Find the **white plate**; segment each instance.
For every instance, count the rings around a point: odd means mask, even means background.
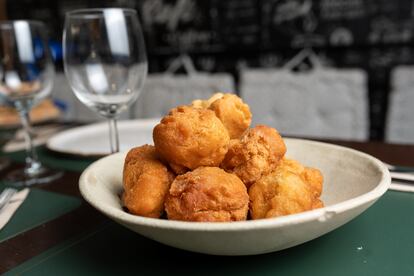
[[[109,131],[109,127],[107,122],[103,122],[94,124],[73,128],[59,133],[50,138],[47,143],[47,148],[53,151],[68,154],[86,156],[104,156],[110,154]],[[139,120],[126,120],[118,122],[118,127],[120,143],[120,151],[125,151],[135,146],[145,144],[153,144],[152,131],[154,127],[161,119],[141,119]]]
[[[82,195],[91,205],[115,221],[142,235],[167,245],[195,252],[220,255],[244,255],[259,254],[281,250],[309,241],[335,229],[346,223],[363,212],[385,193],[390,184],[390,176],[386,167],[377,159],[368,155],[348,148],[317,142],[295,139],[285,139],[288,150],[288,156],[298,160],[306,165],[321,169],[325,179],[322,197],[326,207],[302,213],[276,218],[249,221],[217,223],[172,221],[161,219],[146,218],[129,214],[122,209],[120,197],[122,190],[122,175],[125,153],[114,154],[99,160],[90,165],[82,174],[79,184]]]

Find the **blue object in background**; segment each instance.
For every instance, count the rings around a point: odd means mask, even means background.
[[[62,54],[63,50],[62,49],[62,45],[60,41],[50,40],[49,39],[48,44],[52,58],[55,63],[61,61],[62,59]],[[34,49],[35,59],[39,59],[43,57],[43,51],[42,44],[40,39],[34,39]]]
[[[55,98],[53,100],[54,105],[59,108],[62,112],[66,112],[68,109],[68,103],[63,100]]]
[[[51,51],[51,53],[52,57],[55,63],[60,62],[62,62],[61,61],[63,57],[63,52],[62,45],[60,41],[51,40],[50,39],[48,43]]]
[[[38,60],[43,58],[44,52],[42,42],[43,41],[39,38],[34,38],[33,41],[34,47],[34,51],[35,59]]]

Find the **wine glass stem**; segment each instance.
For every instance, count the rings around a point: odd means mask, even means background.
[[[25,141],[26,154],[26,158],[25,160],[26,164],[25,173],[32,175],[38,173],[41,168],[41,163],[39,162],[33,142],[33,138],[32,134],[33,134],[30,123],[29,115],[29,111],[26,109],[20,109],[19,112],[23,129]]]
[[[110,143],[111,149],[111,153],[114,153],[119,152],[119,137],[118,133],[117,124],[116,118],[109,118],[108,121],[109,125]]]

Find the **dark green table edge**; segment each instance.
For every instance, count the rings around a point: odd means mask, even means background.
[[[63,215],[80,207],[82,202],[80,198],[75,197],[53,192],[48,191],[36,188],[31,188],[27,198],[18,208],[13,216],[0,232],[0,243],[12,238],[18,235]],[[53,206],[48,205],[49,209],[38,209],[42,206],[28,206],[32,204],[37,204],[39,200],[44,201],[52,202]],[[23,222],[23,226],[17,224]]]
[[[125,252],[118,253],[117,259],[130,258],[129,265],[134,266],[139,265],[137,258],[141,256],[144,260],[142,264],[148,272],[148,266],[159,264],[160,268],[155,267],[153,272],[168,269],[168,263],[176,265],[170,269],[172,273],[183,270],[180,265],[184,266],[188,265],[192,271],[185,270],[194,275],[197,268],[204,264],[204,260],[212,266],[208,270],[223,269],[213,263],[223,264],[227,266],[219,274],[227,273],[235,264],[244,270],[237,269],[233,270],[240,275],[273,275],[277,274],[298,275],[304,274],[296,272],[305,269],[308,274],[316,273],[320,275],[414,275],[414,262],[410,253],[414,252],[414,236],[411,231],[414,227],[414,218],[410,206],[414,208],[414,194],[389,191],[365,212],[347,224],[319,238],[292,248],[273,253],[253,256],[229,257],[212,256],[192,253],[163,246],[139,236],[135,238],[135,234],[113,222],[109,222],[95,231],[81,235],[58,245],[29,260],[9,271],[7,275],[12,275],[27,272],[56,256],[62,258],[66,250],[75,250],[76,245],[84,246],[94,242],[106,231],[115,231],[114,241],[110,240],[110,235],[104,236],[108,241],[108,248],[103,247],[108,253],[94,252],[102,254],[107,258],[112,258],[111,254],[125,248]],[[169,254],[183,261],[176,264],[169,260],[163,260]],[[141,244],[146,249],[150,251],[147,255],[136,252]],[[128,248],[129,244],[121,239],[136,243],[134,248]],[[332,248],[337,248],[338,252],[332,252]],[[107,264],[108,260],[103,260],[102,265]],[[119,246],[119,239],[125,243]],[[355,267],[358,271],[348,271]],[[395,227],[400,224],[404,223],[402,227]],[[323,265],[332,266],[328,269]],[[110,247],[115,245],[119,248]]]

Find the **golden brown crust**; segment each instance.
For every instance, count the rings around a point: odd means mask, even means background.
[[[129,151],[126,157],[123,172],[123,187],[124,185],[123,203],[128,210],[133,214],[148,217],[159,218],[164,209],[164,201],[174,177],[173,173],[169,172],[166,166],[159,160],[154,146],[146,145],[134,148]]]
[[[222,98],[224,95],[224,94],[219,92],[214,94],[209,98],[210,99],[204,100],[198,99],[193,101],[191,105],[192,107],[199,108],[205,108],[205,109],[209,108],[212,103],[218,99]]]
[[[297,161],[291,159],[283,158],[280,163],[279,166],[284,166],[284,167],[301,176],[306,183],[310,186],[313,192],[315,198],[320,197],[321,193],[322,193],[323,183],[323,176],[319,169],[309,167],[305,167]]]
[[[298,213],[312,209],[313,207],[314,198],[311,190],[305,181],[298,175],[289,170],[284,167],[278,167],[275,171],[263,177],[252,185],[249,190],[250,202],[250,214],[253,219],[257,219],[275,217]]]
[[[312,189],[315,197],[320,197],[322,193],[323,185],[323,176],[320,170],[313,168],[309,167],[305,167],[305,169],[301,176],[302,176]]]
[[[318,199],[316,199],[313,201],[312,208],[312,209],[316,209],[323,208],[324,206],[324,202],[323,204],[322,200]]]
[[[228,131],[231,139],[237,139],[247,130],[250,125],[252,116],[249,106],[243,102],[241,98],[234,94],[229,93],[225,94],[221,93],[217,93],[213,95],[213,96],[206,100],[196,100],[192,102],[192,106],[198,108],[205,108],[214,111],[216,115],[221,121]]]
[[[234,94],[224,94],[222,97],[214,101],[209,107],[210,110],[214,111],[216,115],[222,122],[227,129],[229,133],[231,139],[240,138],[243,133],[247,130],[250,125],[252,116],[248,105],[243,102],[241,98],[240,98]]]
[[[275,129],[263,125],[259,125],[254,128],[250,129],[242,136],[240,140],[231,140],[228,152],[220,166],[227,171],[236,174],[245,184],[248,187],[263,176],[271,172],[278,164],[280,160],[284,155],[286,151],[286,147],[282,138]]]
[[[250,210],[251,218],[256,219],[274,217],[292,214],[324,207],[323,202],[318,198],[321,194],[323,182],[323,178],[320,171],[313,168],[305,167],[295,160],[283,158],[279,163],[275,170],[263,177],[252,185],[249,190],[250,202],[251,200]]]
[[[242,181],[236,176],[216,167],[200,167],[193,171],[176,177],[172,184],[165,202],[165,208],[169,219],[188,221],[213,221],[217,222],[245,220],[247,216],[249,199],[246,188]]]
[[[188,169],[192,170],[202,166],[217,166],[220,164],[228,150],[229,136],[227,130],[221,122],[211,110],[197,108],[186,106],[182,106],[171,110],[169,114],[163,118],[159,124],[153,129],[153,140],[158,152],[170,165],[173,170],[177,173],[181,173]]]

